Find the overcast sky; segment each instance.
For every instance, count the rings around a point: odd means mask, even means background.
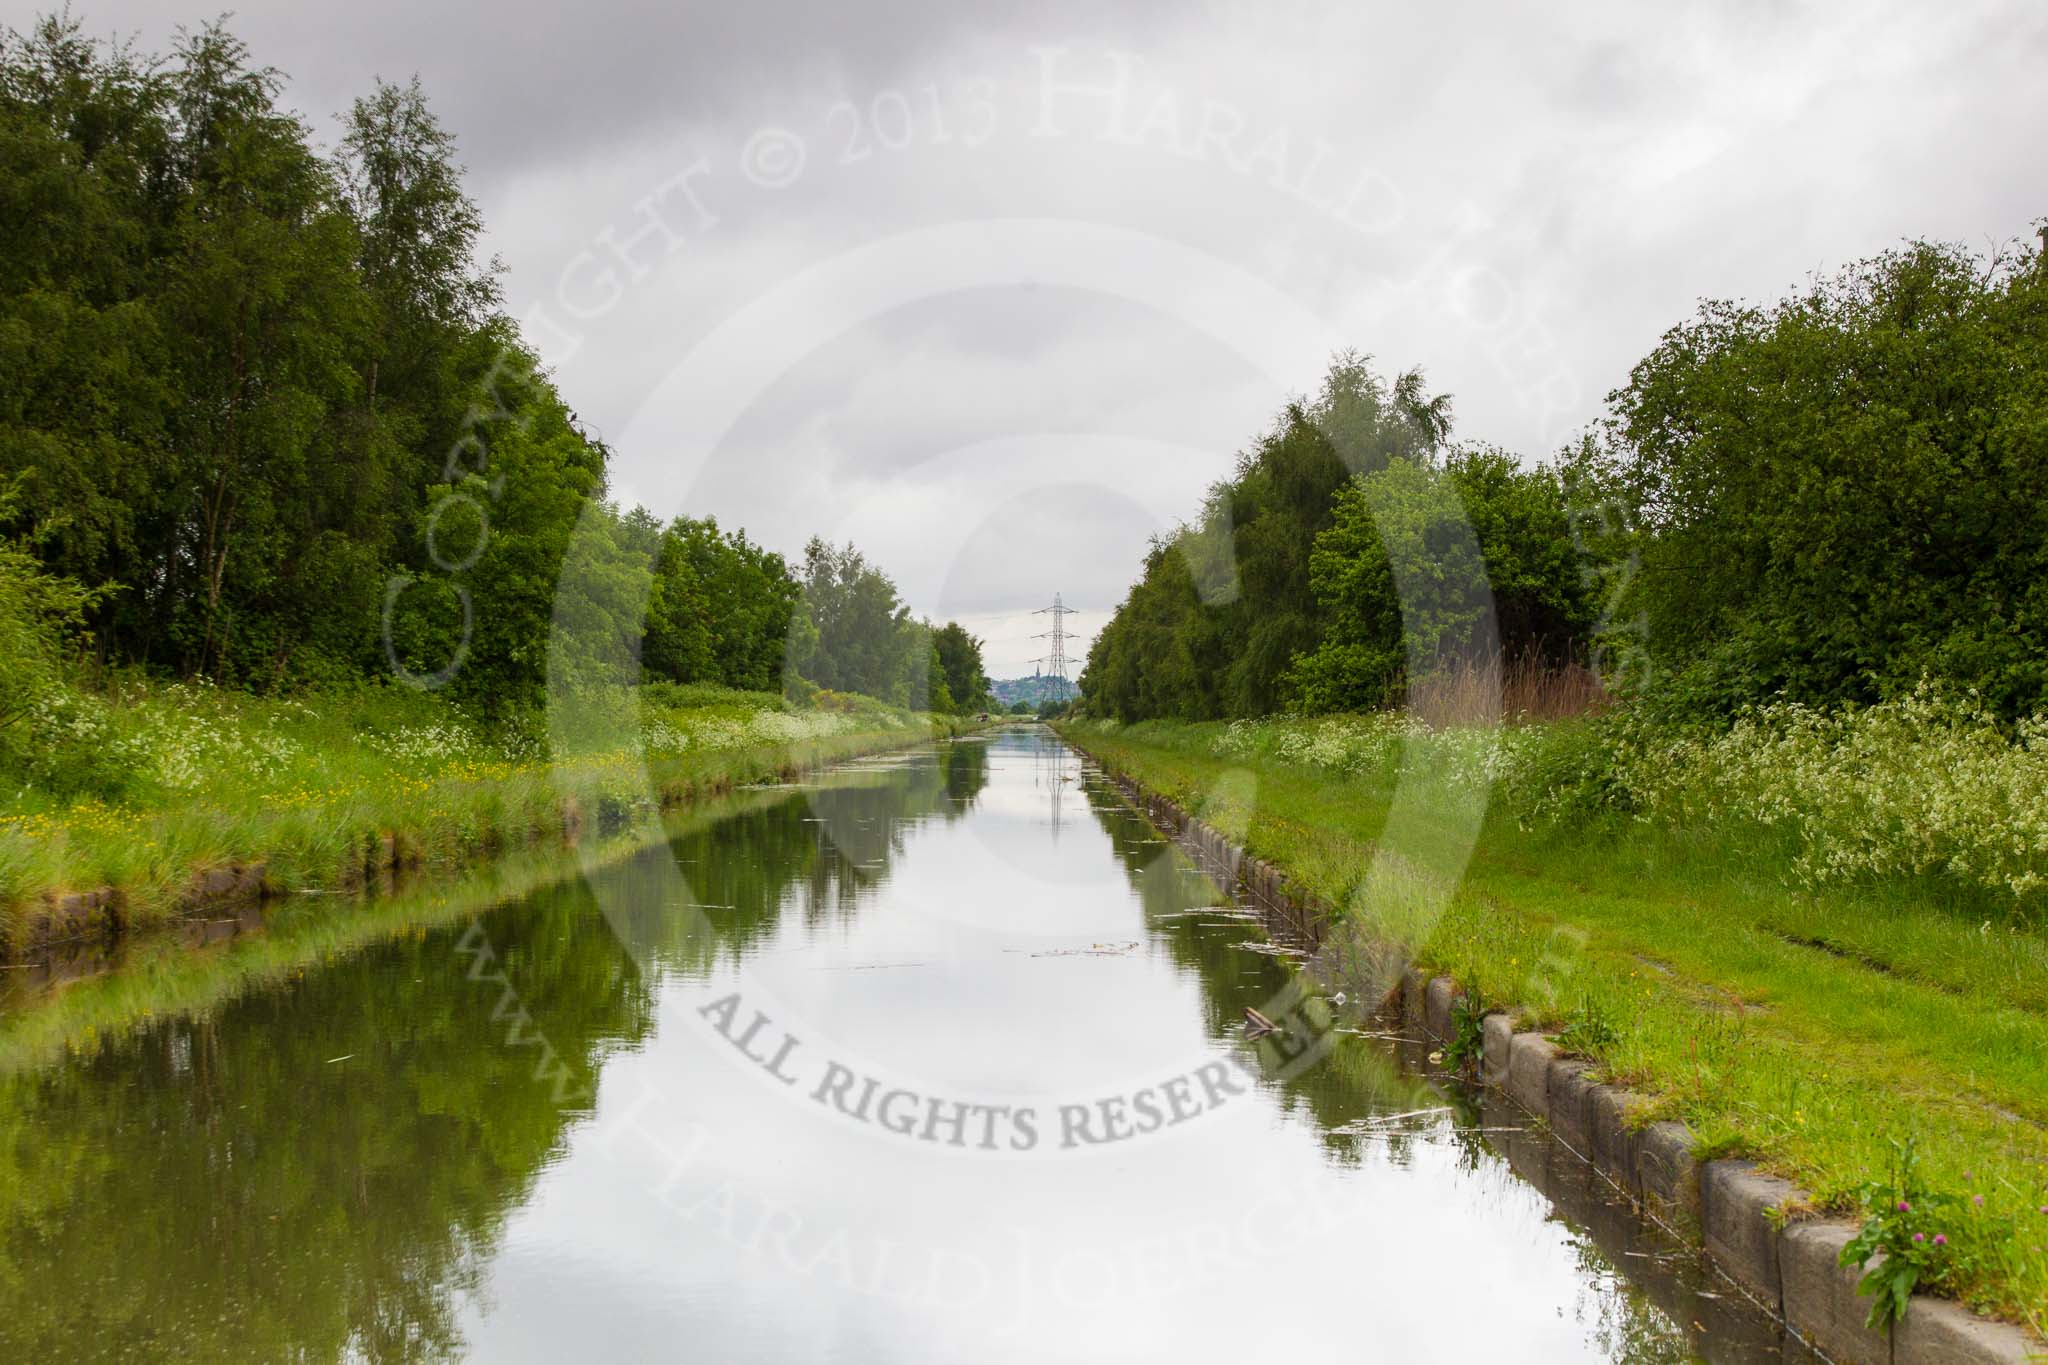
[[[377,78],[419,77],[461,146],[516,311],[580,416],[616,448],[615,492],[664,513],[711,514],[790,554],[813,533],[855,540],[933,618],[960,618],[988,638],[991,674],[1029,673],[1035,608],[1059,591],[1097,627],[1135,576],[1147,538],[1185,516],[1289,394],[1313,389],[1329,345],[1351,345],[1454,395],[1459,433],[1541,459],[1599,413],[1605,392],[1701,296],[1777,297],[1809,276],[1918,235],[1984,246],[2021,236],[2048,207],[2039,148],[2048,120],[2048,7],[2029,3],[1428,5],[807,3],[790,5],[589,0],[574,6],[359,0],[345,6],[245,0],[231,26],[289,78],[288,99],[331,141],[335,114]],[[167,47],[174,25],[209,15],[151,0],[79,6],[89,28]]]

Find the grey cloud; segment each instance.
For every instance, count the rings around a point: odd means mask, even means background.
[[[1116,300],[990,288],[906,307],[804,354],[743,419],[704,479],[674,488],[665,431],[635,418],[664,375],[747,303],[848,249],[937,223],[1026,216],[1125,227],[1206,252],[1312,312],[1390,371],[1418,363],[1457,400],[1460,433],[1541,457],[1599,412],[1601,397],[1701,295],[1772,299],[1807,276],[1917,235],[1981,242],[2022,233],[2048,206],[2034,145],[2048,117],[2048,10],[1997,3],[1361,6],[1344,4],[1090,5],[679,5],[603,0],[569,9],[367,3],[325,8],[258,0],[233,21],[261,58],[293,74],[292,98],[321,126],[373,77],[417,72],[462,142],[511,290],[573,405],[619,447],[618,489],[666,511],[713,512],[788,550],[814,530],[867,527],[862,548],[899,572],[921,608],[1001,617],[1006,593],[1021,611],[1056,589],[1100,610],[1120,598],[1151,533],[1186,513],[1289,393],[1314,387],[1315,372],[1269,377],[1189,329]],[[572,326],[562,294],[602,232],[632,225],[636,201],[701,155],[719,221],[625,287],[616,306]],[[1105,99],[1061,95],[1055,137],[1041,137],[1040,46],[1064,46],[1062,76],[1086,82],[1135,60],[1124,124],[1111,137]],[[920,120],[907,145],[851,158],[831,106],[901,96]],[[737,164],[749,135],[769,124],[801,134],[810,152],[801,176],[774,191],[747,182]],[[160,0],[113,0],[81,11],[94,29],[134,29],[160,47],[170,28]],[[1372,176],[1400,211],[1363,229],[1332,204]],[[1018,551],[944,545],[986,523],[1015,536]],[[970,102],[985,95],[995,115],[985,144],[965,146]],[[1235,139],[1201,145],[1201,130],[1235,126]]]
[[[251,44],[260,60],[283,70],[302,109],[320,125],[376,78],[402,79],[417,71],[462,139],[473,171],[491,179],[559,160],[576,160],[663,126],[711,123],[825,89],[876,84],[991,27],[1008,27],[985,10],[941,0],[852,5],[839,0],[784,0],[762,4],[715,0],[585,0],[577,4],[423,3],[419,0],[357,0],[345,5],[317,5],[301,0],[247,0],[235,6],[229,26]],[[177,25],[193,26],[213,16],[205,6],[174,12],[159,0],[104,0],[73,7],[94,32],[138,35],[146,48],[166,48]],[[1028,25],[1050,32],[1101,31],[1100,7],[1058,0],[1030,7]],[[1145,32],[1182,10],[1161,0],[1119,5],[1116,24]]]

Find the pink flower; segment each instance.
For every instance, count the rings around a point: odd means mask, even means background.
[[[1901,1199],[1897,1205],[1897,1211],[1901,1213],[1907,1213],[1911,1211],[1911,1206],[1908,1201]]]
[[[1936,1234],[1933,1240],[1935,1246],[1944,1246],[1948,1243],[1946,1236],[1942,1234]]]
[[[1984,1204],[1984,1197],[1981,1194],[1973,1196],[1973,1203],[1974,1207],[1982,1208]]]
[[[1926,1239],[1924,1232],[1915,1232],[1912,1239],[1916,1244],[1924,1242]]]

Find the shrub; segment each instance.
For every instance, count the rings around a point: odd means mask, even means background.
[[[2048,715],[2005,724],[1973,694],[1957,697],[1925,682],[1907,695],[1877,705],[1822,707],[1787,702],[1749,709],[1727,726],[1676,724],[1637,707],[1549,724],[1434,729],[1400,713],[1238,720],[1210,733],[1210,752],[1226,760],[1286,762],[1385,786],[1404,771],[1424,773],[1454,793],[1486,793],[1524,829],[1626,821],[1717,836],[1758,850],[1793,883],[1808,888],[1929,878],[2028,911],[2048,900]]]
[[[1628,712],[1596,723],[1564,742],[1532,744],[1519,752],[1508,781],[1510,804],[1526,819],[1555,819],[1599,807],[1680,829],[1764,829],[1790,840],[1789,876],[1808,887],[1889,879],[1935,877],[2032,905],[2048,886],[2048,717],[2034,716],[2007,727],[1972,695],[1957,699],[1926,682],[1904,697],[1867,707],[1783,703],[1748,709],[1725,730],[1671,727]]]
[[[0,773],[59,794],[86,792],[113,795],[124,782],[124,758],[111,717],[99,700],[73,687],[63,658],[67,639],[82,626],[85,613],[104,593],[44,571],[26,543],[0,539],[0,674],[7,682],[0,699]],[[17,483],[0,485],[0,522],[12,517]]]

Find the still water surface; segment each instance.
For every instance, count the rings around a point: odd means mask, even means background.
[[[1781,1359],[1775,1333],[1584,1186],[1568,1153],[1418,1079],[1355,1001],[1328,1007],[1346,1031],[1315,1065],[1290,1069],[1245,1043],[1240,1014],[1304,978],[1265,947],[1264,932],[1069,748],[1029,727],[857,764],[798,787],[756,794],[640,855],[456,922],[404,933],[237,997],[197,1018],[171,1014],[0,1080],[0,1359],[933,1361],[1576,1360]]]

